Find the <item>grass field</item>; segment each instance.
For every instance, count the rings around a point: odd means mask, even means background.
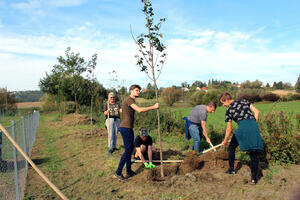
[[[296,174],[300,174],[300,165],[278,166],[271,166],[263,171],[263,177],[256,186],[251,186],[247,184],[249,176],[249,169],[246,164],[235,177],[224,174],[225,168],[206,170],[197,170],[188,175],[197,179],[190,179],[183,175],[167,176],[164,181],[155,181],[151,180],[151,172],[144,169],[141,164],[134,164],[133,168],[138,174],[124,183],[118,181],[112,177],[124,149],[120,135],[118,138],[118,147],[120,150],[115,152],[111,157],[106,157],[107,145],[107,136],[105,130],[97,128],[95,133],[90,132],[90,126],[86,125],[68,126],[61,123],[57,113],[52,113],[48,114],[42,114],[32,157],[34,161],[39,167],[69,199],[167,199],[244,199],[248,200],[253,199],[290,199],[298,188],[300,179]],[[57,195],[49,188],[31,168],[28,175],[25,199],[59,199]],[[169,159],[181,159],[184,154],[191,150],[191,141],[186,141],[183,136],[168,135],[162,137],[164,155],[170,155]],[[300,102],[286,102],[288,103],[268,104],[256,104],[263,114],[271,110],[277,110],[285,109],[289,112],[294,113],[300,113],[299,106]],[[225,108],[219,107],[216,113],[208,115],[211,125],[215,124],[219,126],[224,125],[224,116]],[[183,115],[187,116],[192,108],[177,108],[176,110]],[[172,169],[172,165],[165,165],[165,167]],[[153,145],[158,146],[157,142]]]
[[[126,182],[120,182],[112,177],[123,151],[124,151],[120,134],[118,140],[118,147],[120,150],[115,152],[111,157],[106,157],[107,145],[107,140],[106,131],[102,129],[97,130],[96,134],[89,134],[90,129],[90,125],[63,126],[58,119],[58,113],[42,114],[36,141],[33,151],[32,159],[38,166],[69,199],[157,199],[244,199],[248,200],[253,199],[289,199],[295,192],[299,183],[299,179],[295,174],[300,174],[300,167],[297,165],[291,165],[286,167],[280,166],[274,166],[263,171],[264,176],[256,186],[252,186],[246,183],[249,176],[249,169],[246,164],[238,174],[233,177],[229,175],[223,174],[225,169],[199,170],[193,172],[190,176],[196,177],[196,181],[188,178],[184,175],[176,175],[172,177],[168,177],[163,181],[154,181],[149,178],[151,172],[144,169],[141,164],[133,164],[133,170],[139,173]],[[57,195],[46,185],[33,169],[29,169],[27,182],[25,199],[59,199]],[[175,136],[169,137],[163,137],[163,143],[164,155],[173,155],[168,159],[181,159],[182,155],[191,148],[183,138],[179,138]],[[171,169],[173,165],[164,165]],[[177,141],[175,146],[172,140]],[[159,146],[156,142],[155,146]]]

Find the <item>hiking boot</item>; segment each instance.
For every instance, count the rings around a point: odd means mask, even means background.
[[[126,181],[126,178],[121,174],[119,175],[116,173],[115,172],[114,177],[120,180],[121,181]]]
[[[115,148],[113,148],[113,151],[119,151],[121,149]]]
[[[229,169],[224,173],[228,174],[232,174],[232,175],[236,174],[235,170]]]
[[[131,172],[127,172],[126,175],[127,175],[126,178],[132,177],[133,176],[137,174],[133,171],[129,171]]]

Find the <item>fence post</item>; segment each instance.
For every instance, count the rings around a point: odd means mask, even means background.
[[[13,150],[14,164],[14,171],[15,177],[16,193],[16,200],[20,200],[19,185],[18,187],[19,183],[18,185],[19,181],[18,180],[18,175],[17,160],[17,154],[15,146],[11,145],[13,146]],[[13,140],[15,140],[16,142],[15,133],[14,121],[13,120],[11,121],[12,127],[11,125],[12,131],[12,136]]]
[[[26,155],[28,155],[27,148],[27,140],[26,136],[25,123],[24,117],[22,115],[22,123],[23,135],[24,147],[24,151]],[[28,163],[26,159],[25,160],[26,171],[28,168]]]

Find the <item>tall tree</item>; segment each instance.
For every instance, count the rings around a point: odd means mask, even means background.
[[[153,16],[154,16],[152,5],[149,0],[140,0],[143,4],[143,13],[145,14],[146,24],[145,24],[147,29],[146,32],[141,34],[135,38],[133,35],[132,30],[131,31],[132,36],[139,48],[139,54],[136,55],[137,61],[137,65],[140,67],[141,71],[145,72],[148,77],[153,81],[153,85],[155,89],[156,102],[158,103],[158,94],[157,81],[162,71],[166,58],[166,54],[163,52],[166,48],[160,40],[164,36],[160,32],[161,25],[165,20],[165,18],[159,20],[158,24],[154,24],[154,20]],[[160,159],[162,160],[162,148],[160,128],[160,116],[159,109],[157,109],[158,130],[158,134],[160,145]],[[163,167],[163,163],[161,162],[161,172],[161,176],[164,177]]]

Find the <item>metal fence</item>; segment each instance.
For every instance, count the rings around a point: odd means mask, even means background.
[[[28,163],[24,158],[9,141],[4,134],[0,130],[0,200],[8,200],[15,199],[19,200],[23,198],[24,194],[26,180],[28,168]],[[32,113],[25,117],[21,117],[21,119],[15,122],[13,119],[11,122],[11,126],[5,127],[12,137],[16,142],[29,157],[31,156],[32,149],[35,139],[36,131],[38,126],[40,115],[39,111],[35,111]]]

